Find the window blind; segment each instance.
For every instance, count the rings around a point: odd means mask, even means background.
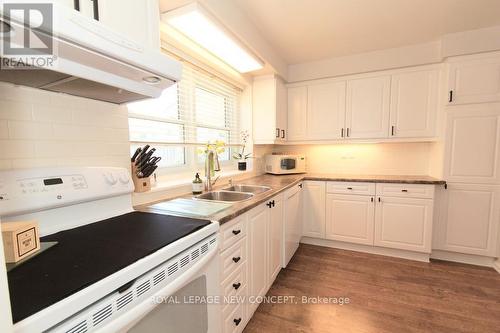
[[[202,146],[208,142],[224,141],[228,147],[225,153],[221,156],[221,160],[230,160],[230,146],[240,145],[240,109],[239,111],[241,89],[191,64],[184,62],[182,77],[179,82],[163,91],[160,98],[128,103],[130,138],[132,152],[139,146],[149,143],[155,147],[162,158],[161,167],[181,166],[187,164],[200,162],[195,152],[196,147]]]

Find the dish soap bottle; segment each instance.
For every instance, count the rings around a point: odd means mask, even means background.
[[[195,178],[192,183],[192,193],[196,195],[199,194],[201,194],[203,191],[203,182],[200,177],[198,172],[197,174],[196,172]]]

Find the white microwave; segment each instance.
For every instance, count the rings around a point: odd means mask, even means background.
[[[306,173],[306,159],[304,155],[266,155],[265,160],[265,169],[266,173],[275,174],[285,174]]]

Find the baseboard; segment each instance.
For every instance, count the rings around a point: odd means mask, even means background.
[[[385,248],[373,246],[358,244],[349,243],[338,241],[323,239],[314,238],[308,237],[302,237],[301,243],[320,246],[328,247],[360,252],[393,257],[424,262],[429,262],[429,254],[409,251]]]
[[[494,262],[493,267],[499,274],[500,272],[500,258],[498,259]]]
[[[430,257],[433,259],[436,259],[461,263],[469,264],[473,265],[489,267],[494,267],[494,263],[495,259],[491,257],[480,256],[476,255],[464,254],[458,253],[439,250],[433,250]]]

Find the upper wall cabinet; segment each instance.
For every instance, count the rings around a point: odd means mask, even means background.
[[[312,140],[332,140],[344,138],[345,113],[346,99],[346,81],[336,82],[317,84],[313,84],[308,87],[307,118],[307,139]]]
[[[99,2],[91,0],[80,0],[76,2],[73,0],[55,0],[56,3],[75,9],[75,2],[79,5],[79,11],[82,15],[96,19],[103,24],[107,26],[117,33],[134,41],[143,48],[160,50],[160,17],[158,0],[144,0],[140,1],[134,0],[104,0]]]
[[[304,85],[296,84],[290,85],[288,91],[288,118],[289,141],[325,141],[405,138],[409,140],[435,137],[435,132],[438,104],[440,65],[430,65],[401,70],[386,71],[377,74],[357,75],[335,79],[318,80]]]
[[[349,80],[347,84],[346,132],[346,137],[354,139],[357,138],[385,138],[388,136],[389,114],[390,90],[390,76],[381,76],[379,77],[373,77]]]
[[[287,126],[287,91],[286,87],[281,79],[275,76],[263,76],[254,78],[252,95],[253,103],[253,118],[254,140],[255,144],[268,144],[281,143],[286,140],[288,135]]]
[[[459,104],[478,103],[500,101],[500,53],[494,53],[470,56],[466,56],[454,58],[449,61],[448,102],[451,105]]]
[[[435,135],[435,129],[436,117],[438,106],[438,87],[439,71],[436,69],[427,69],[400,73],[392,76],[391,87],[390,118],[390,136],[399,138],[414,137],[431,137]]]
[[[303,140],[307,140],[307,125],[308,91],[308,86],[301,86],[299,87],[292,87],[288,88],[288,140],[295,141]]]

